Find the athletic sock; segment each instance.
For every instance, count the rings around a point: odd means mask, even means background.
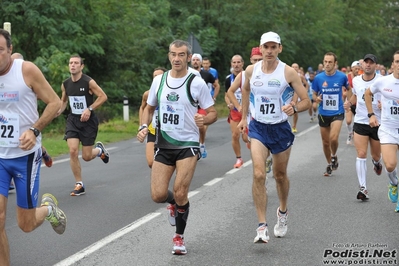
[[[46,217],[49,217],[51,215],[52,211],[52,206],[48,205],[47,207],[48,209],[48,213]]]
[[[366,183],[367,167],[367,159],[365,158],[361,158],[357,157],[356,160],[356,169],[359,185],[362,187],[366,187]]]
[[[351,122],[348,126],[348,123],[347,126],[348,134],[352,134],[353,132],[353,126]]]
[[[174,196],[172,191],[168,190],[168,192],[167,199],[164,201],[173,205],[176,204],[175,199],[174,201]]]
[[[175,220],[176,218],[176,234],[184,234],[184,233],[186,226],[189,213],[189,207],[190,205],[188,201],[184,206],[180,206],[176,204],[176,212],[177,214]]]
[[[399,185],[398,184],[397,173],[397,171],[395,167],[394,171],[390,172],[387,171],[388,176],[391,182],[390,183],[395,186]]]
[[[97,157],[100,157],[103,151],[102,150],[100,147],[97,147],[95,148],[99,149],[99,154],[98,152]]]
[[[283,215],[285,215],[287,212],[287,210],[284,212],[279,209],[279,213]]]

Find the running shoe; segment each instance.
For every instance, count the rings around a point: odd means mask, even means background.
[[[330,165],[328,165],[325,172],[324,171],[324,176],[331,176],[332,174],[332,166]]]
[[[174,204],[169,204],[167,207],[168,218],[169,222],[172,225],[170,226],[175,226],[176,224],[176,218],[175,220],[176,214],[176,205]]]
[[[42,157],[44,162],[47,167],[51,167],[53,163],[52,157],[48,154],[46,149],[44,148],[46,147],[42,147]]]
[[[257,235],[254,239],[254,243],[268,243],[269,239],[268,229],[266,225],[261,225],[256,229]]]
[[[314,122],[314,117],[310,117],[309,123],[310,121],[310,123]]]
[[[332,156],[331,158],[331,162],[332,170],[337,170],[339,165],[337,156]]]
[[[66,228],[66,224],[67,220],[65,213],[58,207],[58,202],[56,198],[51,194],[50,193],[46,193],[42,196],[41,205],[42,206],[51,206],[52,210],[50,214],[45,219],[50,222],[51,225],[54,231],[59,234],[63,234]]]
[[[243,165],[243,161],[242,158],[237,158],[237,160],[235,164],[234,163],[234,168],[239,168]]]
[[[395,212],[397,212],[398,214],[399,210],[399,201],[398,200],[395,210]]]
[[[374,171],[378,176],[381,175],[382,171],[382,164],[379,162],[375,162],[373,161],[374,168],[373,169]]]
[[[80,183],[76,183],[75,186],[74,190],[72,191],[71,191],[70,195],[73,196],[79,196],[85,194],[85,190],[84,186]]]
[[[297,133],[297,128],[293,127],[292,128],[292,133]]]
[[[398,196],[397,185],[395,185],[389,184],[388,198],[389,198],[392,203],[397,203],[398,199]]]
[[[200,148],[201,156],[202,158],[206,158],[207,156],[207,152],[205,146],[206,145],[201,145]]]
[[[184,238],[182,235],[176,234],[175,235],[173,238],[173,247],[172,254],[177,255],[183,255],[187,254],[187,251],[185,245]]]
[[[266,172],[269,173],[271,172],[272,166],[272,159],[270,156],[270,159],[267,159],[266,164]]]
[[[352,145],[353,137],[353,133],[349,133],[348,136],[346,144],[347,142],[347,145]]]
[[[274,235],[277,237],[283,237],[286,235],[288,227],[287,224],[288,212],[284,213],[286,214],[281,214],[279,208],[277,208],[277,223],[274,228]]]
[[[369,199],[368,192],[365,188],[366,187],[361,186],[363,187],[360,187],[360,189],[357,195],[357,199],[359,199],[363,201],[367,200]]]
[[[15,189],[15,185],[13,180],[11,180],[9,187],[9,191],[11,191]]]
[[[100,148],[102,152],[100,156],[100,157],[104,163],[108,163],[109,161],[110,156],[108,151],[105,148],[105,147],[102,142],[98,141],[95,146],[96,148]]]

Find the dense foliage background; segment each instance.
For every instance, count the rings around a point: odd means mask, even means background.
[[[0,0],[0,6],[3,22],[11,22],[14,51],[22,53],[26,60],[32,61],[39,66],[54,89],[61,95],[60,88],[62,81],[69,77],[68,62],[70,54],[78,53],[85,58],[85,72],[96,80],[106,92],[110,100],[101,108],[100,115],[103,121],[121,114],[123,96],[127,96],[132,110],[137,110],[140,104],[142,94],[151,84],[153,68],[160,66],[169,67],[167,56],[169,43],[175,39],[187,39],[191,32],[196,36],[206,56],[211,58],[213,67],[219,70],[221,81],[229,73],[230,59],[235,53],[243,55],[247,66],[251,47],[259,45],[259,39],[262,33],[272,30],[280,34],[284,50],[279,58],[289,64],[296,62],[305,69],[309,66],[316,68],[326,52],[331,51],[337,54],[340,67],[349,65],[352,61],[360,59],[367,53],[373,53],[378,56],[380,63],[390,67],[393,52],[399,49],[399,5],[397,1],[349,0],[199,0],[194,1],[180,0],[30,0],[15,1]]]

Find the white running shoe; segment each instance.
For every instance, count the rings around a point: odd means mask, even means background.
[[[173,247],[172,254],[177,255],[183,255],[187,254],[187,249],[186,249],[183,235],[175,234],[175,236],[173,238]]]
[[[362,186],[361,188],[360,186],[360,189],[357,195],[357,199],[361,199],[360,200],[364,201],[369,199],[368,192],[366,188]]]
[[[288,227],[287,224],[288,212],[285,214],[284,215],[280,213],[279,208],[277,208],[277,223],[274,228],[274,235],[277,237],[283,237],[286,235]]]
[[[170,226],[175,226],[176,224],[176,218],[175,220],[176,212],[176,205],[172,204],[169,204],[167,207],[167,211],[169,223],[172,225]]]
[[[263,226],[259,226],[256,230],[257,231],[257,235],[254,239],[254,243],[268,243],[269,239],[268,229],[266,225],[261,225]]]

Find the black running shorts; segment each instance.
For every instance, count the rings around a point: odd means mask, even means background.
[[[378,128],[380,127],[371,127],[367,124],[364,124],[354,123],[353,130],[356,133],[363,136],[368,136],[373,139],[379,141],[378,132]]]
[[[199,157],[200,152],[200,148],[194,148],[174,149],[163,149],[157,148],[155,149],[155,153],[154,160],[158,162],[162,163],[166,165],[176,165],[177,160],[182,160],[186,158],[194,156]]]
[[[97,137],[98,129],[99,124],[97,116],[93,113],[92,113],[89,120],[85,122],[80,122],[80,115],[69,114],[67,120],[66,128],[64,137],[64,141],[70,138],[75,138],[79,139],[83,146],[90,146],[94,145],[96,137]]]
[[[321,127],[330,127],[332,122],[337,120],[339,121],[343,121],[344,119],[344,113],[342,113],[337,115],[331,116],[318,115],[319,125]]]

